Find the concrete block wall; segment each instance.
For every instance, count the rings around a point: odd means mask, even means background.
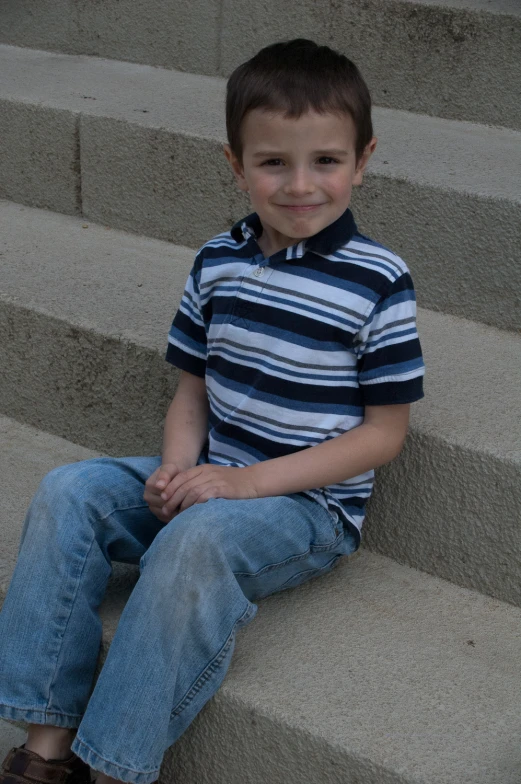
[[[519,112],[521,9],[516,0],[360,0],[247,4],[240,0],[176,0],[83,2],[78,0],[4,2],[0,9],[0,342],[4,372],[0,376],[0,406],[6,498],[1,528],[0,597],[5,592],[26,504],[41,475],[58,463],[101,453],[158,452],[163,416],[177,379],[162,357],[169,322],[178,304],[195,247],[244,213],[248,205],[235,190],[222,154],[224,76],[250,52],[273,40],[304,35],[338,46],[357,61],[372,87],[379,148],[353,206],[361,229],[404,255],[412,270],[420,300],[419,325],[427,362],[426,399],[414,407],[410,436],[402,457],[381,471],[365,531],[365,550],[325,579],[261,603],[259,619],[240,636],[235,661],[222,689],[165,761],[162,783],[365,782],[475,784],[518,784],[521,767],[519,705],[521,574],[519,521],[521,508],[521,264],[521,116]],[[104,610],[106,649],[136,573],[117,568]],[[20,474],[29,462],[31,478],[20,490]]]

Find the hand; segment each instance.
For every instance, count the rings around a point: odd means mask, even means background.
[[[251,467],[241,468],[205,464],[177,473],[161,494],[163,504],[161,512],[166,517],[171,517],[175,511],[180,512],[195,504],[203,503],[211,498],[242,499],[257,498],[257,492],[251,477]]]
[[[161,495],[174,477],[180,473],[181,468],[173,463],[168,463],[160,466],[149,478],[145,484],[144,499],[148,505],[151,512],[162,522],[167,523],[175,516],[175,511],[166,514],[162,511],[165,503]]]

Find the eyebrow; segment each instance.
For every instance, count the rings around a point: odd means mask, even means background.
[[[349,155],[349,151],[341,149],[329,149],[327,150],[319,150],[313,151],[313,155],[324,156],[345,156]],[[252,156],[255,158],[260,158],[264,157],[271,158],[283,157],[284,153],[277,151],[259,151]]]

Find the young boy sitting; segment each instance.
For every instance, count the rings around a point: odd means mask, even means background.
[[[182,371],[178,389],[167,413],[162,457],[98,459],[55,469],[44,479],[28,513],[19,558],[0,620],[0,717],[29,722],[28,742],[8,755],[0,784],[86,784],[90,765],[101,784],[113,779],[140,784],[156,781],[164,752],[178,738],[221,684],[231,659],[237,629],[253,619],[258,599],[330,571],[339,559],[358,548],[365,506],[373,486],[373,469],[398,456],[407,431],[410,403],[422,397],[423,362],[415,324],[415,295],[406,264],[392,252],[359,234],[349,208],[352,187],[359,184],[374,148],[369,91],[355,66],[344,56],[306,40],[268,46],[234,72],[228,83],[226,155],[240,189],[249,194],[254,212],[199,250],[170,332],[167,359]],[[97,684],[90,694],[102,634],[98,612],[114,560],[141,564],[141,574],[123,613]]]

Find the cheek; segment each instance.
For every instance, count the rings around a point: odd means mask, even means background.
[[[352,177],[350,176],[342,175],[342,176],[331,178],[326,186],[325,186],[330,196],[336,200],[341,200],[350,196],[352,189]]]
[[[257,175],[251,180],[250,187],[251,193],[256,195],[259,199],[268,199],[277,189],[276,178],[272,176],[261,175]]]

